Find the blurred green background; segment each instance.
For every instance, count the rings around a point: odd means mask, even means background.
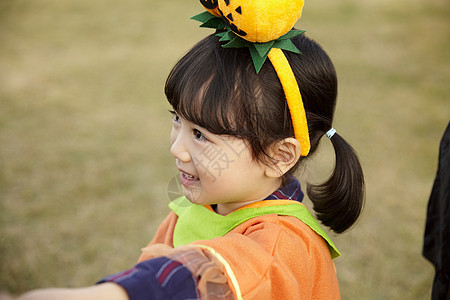
[[[197,0],[72,1],[42,0],[1,0],[0,6],[0,290],[16,294],[38,287],[77,287],[91,284],[104,276],[132,266],[168,210],[168,184],[177,172],[169,152],[170,117],[163,91],[164,81],[171,67],[194,43],[211,32],[188,18],[203,10]],[[365,169],[367,194],[364,213],[354,229],[334,238],[343,255],[336,262],[343,299],[429,299],[434,272],[432,267],[421,255],[427,203],[437,167],[439,141],[450,118],[450,73],[449,4],[447,0],[407,0],[388,1],[350,0],[334,1],[316,0],[306,2],[304,14],[297,27],[322,44],[334,61],[340,81],[338,105],[334,127],[357,149]],[[300,174],[302,181],[324,181],[331,170],[333,152],[325,138],[321,149]]]

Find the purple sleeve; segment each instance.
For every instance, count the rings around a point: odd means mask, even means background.
[[[126,291],[130,300],[149,300],[170,299],[174,300],[183,299],[201,299],[197,289],[197,281],[189,270],[180,262],[164,257],[159,257],[141,262],[131,269],[115,274],[109,276],[101,280],[97,283],[113,282],[123,287]]]

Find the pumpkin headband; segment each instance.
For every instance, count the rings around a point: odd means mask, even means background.
[[[248,47],[257,73],[259,72],[267,57],[271,61],[283,88],[292,120],[295,137],[299,142],[301,147],[300,151],[302,156],[307,156],[310,150],[310,143],[306,116],[300,91],[295,77],[287,59],[282,50],[290,51],[296,53],[301,54],[298,48],[292,43],[291,38],[304,33],[304,31],[291,29],[301,16],[304,0],[200,0],[206,11],[191,18],[203,23],[199,27],[213,28],[222,31],[216,34],[224,44],[223,48],[237,48]]]

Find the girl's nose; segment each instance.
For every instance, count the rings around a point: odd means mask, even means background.
[[[189,152],[181,137],[182,136],[177,136],[173,141],[173,142],[170,149],[171,154],[177,159],[181,161],[186,163],[191,161],[191,157]]]

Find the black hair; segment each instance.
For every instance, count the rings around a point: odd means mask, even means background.
[[[266,152],[273,143],[294,135],[290,114],[281,84],[272,65],[267,61],[257,75],[247,48],[230,49],[222,47],[218,37],[210,35],[199,42],[183,57],[179,60],[170,73],[166,82],[165,91],[168,101],[179,115],[215,134],[229,135],[241,138],[249,144],[255,159],[267,163],[270,157]],[[302,55],[285,52],[299,85],[306,113],[311,145],[310,156],[316,151],[321,137],[331,128],[337,97],[337,81],[335,69],[329,57],[317,43],[302,34],[292,39]],[[319,220],[336,232],[341,233],[354,224],[361,212],[364,195],[364,180],[361,166],[354,150],[341,136],[335,134],[331,140],[335,150],[336,158],[335,168],[330,178],[323,184],[307,186],[307,193],[313,204]],[[283,184],[293,174],[305,158],[301,157],[295,166],[283,176]]]

